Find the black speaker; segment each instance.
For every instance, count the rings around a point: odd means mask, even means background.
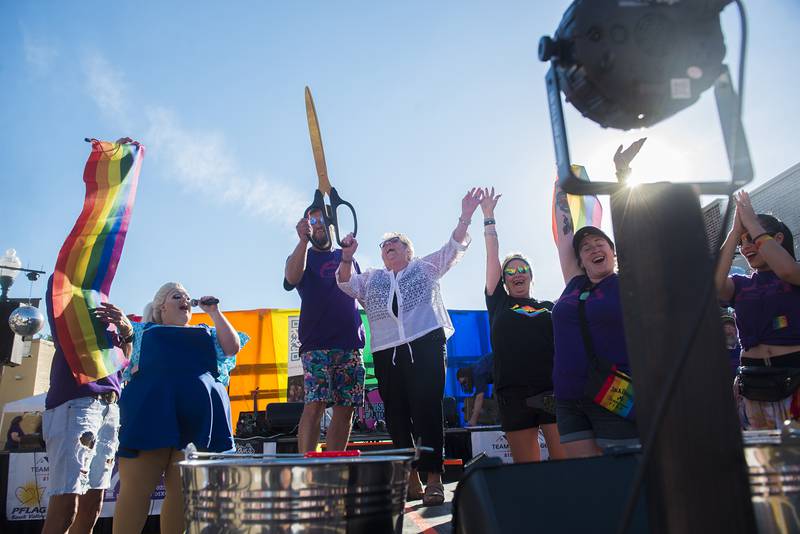
[[[635,472],[641,455],[629,453],[574,460],[563,460],[481,467],[477,466],[466,471],[455,491],[452,507],[453,532],[460,534],[493,534],[525,532],[579,533],[590,532],[594,534],[617,532]],[[628,533],[648,533],[645,499],[641,493]]]
[[[262,411],[257,412],[247,411],[239,412],[239,415],[236,427],[236,433],[235,437],[240,438],[248,438],[266,434],[266,426],[265,413]]]
[[[457,428],[461,426],[457,408],[456,398],[448,396],[443,398],[442,404],[444,421],[445,427],[450,428]]]
[[[266,406],[266,431],[273,433],[296,433],[303,410],[304,406],[303,402],[289,402],[285,403],[271,403]]]

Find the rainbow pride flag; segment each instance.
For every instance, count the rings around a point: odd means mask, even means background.
[[[567,194],[567,200],[569,207],[574,231],[588,225],[594,226],[599,228],[601,225],[603,209],[597,196],[591,195],[586,196]],[[552,220],[552,229],[554,240],[558,244],[560,237],[563,233],[559,231],[559,223],[556,219],[555,207],[553,207]],[[588,174],[583,166],[573,164],[571,167],[573,172],[583,180],[589,181]],[[555,196],[556,190],[554,186],[554,191],[553,196],[555,202]]]
[[[115,373],[126,365],[127,361],[121,349],[113,345],[110,330],[91,315],[91,310],[108,301],[108,294],[119,262],[127,231],[136,194],[138,179],[145,148],[137,142],[120,144],[91,140],[92,149],[83,174],[86,190],[82,212],[59,252],[53,276],[51,301],[47,303],[52,313],[56,335],[76,381],[82,384],[95,381]]]

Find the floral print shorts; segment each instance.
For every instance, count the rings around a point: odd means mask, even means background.
[[[365,369],[360,351],[354,350],[329,349],[303,352],[301,356],[304,374],[305,403],[316,402],[325,402],[328,406],[333,405],[355,407],[361,407],[364,402],[364,391]]]

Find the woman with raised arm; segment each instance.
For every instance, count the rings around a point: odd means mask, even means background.
[[[441,297],[440,279],[462,257],[470,242],[467,230],[474,212],[481,200],[482,190],[473,187],[463,198],[461,213],[456,226],[445,245],[437,251],[421,258],[414,256],[413,242],[401,233],[386,233],[379,244],[385,268],[368,270],[359,274],[352,271],[352,259],[359,243],[349,234],[343,242],[341,263],[336,273],[339,288],[362,303],[369,321],[373,356],[380,395],[384,403],[387,426],[395,448],[413,447],[416,439],[421,437],[421,446],[432,447],[433,453],[423,453],[415,464],[409,482],[409,499],[422,498],[425,505],[437,505],[444,502],[444,490],[441,477],[443,466],[442,454],[444,437],[442,404],[445,376],[445,341],[455,331]],[[417,470],[427,472],[427,485],[423,493]]]
[[[800,392],[797,388],[800,383],[800,266],[796,260],[792,232],[784,223],[771,215],[755,213],[748,194],[741,191],[736,198],[736,212],[733,225],[721,249],[715,279],[719,300],[733,306],[742,349],[741,358],[742,371],[736,379],[743,398],[744,424],[747,429],[759,430],[780,428],[785,420],[800,419]],[[750,275],[728,275],[737,246],[753,271]],[[764,383],[754,382],[765,372],[772,376],[762,378],[774,383],[775,387],[764,387]]]
[[[229,397],[226,390],[231,370],[235,367],[235,356],[249,339],[247,335],[236,331],[219,308],[217,299],[209,296],[199,298],[199,306],[212,319],[214,326],[189,324],[192,316],[191,297],[180,283],[167,283],[162,286],[145,309],[142,323],[133,323],[133,348],[129,364],[122,377],[127,383],[120,398],[119,468],[120,488],[113,521],[113,534],[140,534],[146,521],[150,505],[150,497],[163,475],[166,489],[160,520],[160,530],[163,534],[184,532],[184,503],[178,462],[183,459],[182,450],[191,442],[199,451],[226,452],[234,450]],[[122,313],[117,307],[109,311],[97,312],[100,320],[106,322],[113,320],[111,312]]]
[[[545,409],[543,399],[552,399],[553,345],[553,329],[551,316],[552,302],[532,299],[533,271],[529,260],[520,253],[508,254],[501,263],[499,256],[499,245],[495,214],[495,207],[500,197],[493,188],[484,190],[481,206],[484,217],[484,233],[486,249],[486,266],[485,297],[489,316],[494,357],[494,386],[498,402],[502,429],[506,435],[514,462],[540,461],[540,451],[538,437],[539,427],[543,430],[550,458],[561,459],[567,457],[559,440],[555,414]]]
[[[602,358],[624,373],[630,373],[623,323],[614,242],[601,230],[593,226],[586,226],[575,231],[565,192],[557,186],[554,198],[554,214],[560,235],[557,240],[559,259],[566,287],[552,311],[555,345],[553,382],[555,391],[558,428],[567,456],[571,458],[595,456],[604,448],[638,444],[638,431],[634,421],[612,412],[597,404],[587,392],[590,366],[597,358]],[[614,158],[618,176],[622,181],[630,170],[628,165],[644,143],[642,138],[624,151],[619,148]]]

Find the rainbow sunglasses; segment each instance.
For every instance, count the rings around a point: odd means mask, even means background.
[[[512,276],[516,274],[525,274],[530,272],[531,270],[530,266],[526,265],[521,265],[516,268],[508,268],[508,267],[504,269],[504,273],[509,276]]]

